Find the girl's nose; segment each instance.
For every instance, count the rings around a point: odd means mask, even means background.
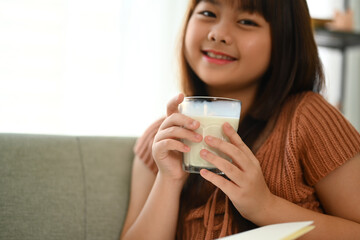
[[[208,35],[208,39],[209,41],[222,43],[227,45],[231,45],[233,41],[232,38],[229,33],[230,32],[225,26],[221,25],[217,26],[214,26],[210,31]]]

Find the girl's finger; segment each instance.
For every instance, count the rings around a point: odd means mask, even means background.
[[[253,154],[252,152],[242,140],[238,133],[235,130],[228,122],[227,122],[223,124],[223,131],[228,138],[229,138],[230,142],[241,150],[246,154]]]
[[[227,160],[224,159],[220,157],[205,149],[200,150],[200,156],[205,160],[209,162],[214,165],[221,171],[231,180],[237,185],[240,186],[244,182],[243,171],[241,170],[236,166]]]
[[[181,104],[184,99],[184,95],[181,93],[177,95],[177,96],[170,100],[167,106],[167,116],[169,116],[173,114],[173,113],[177,113],[179,112],[178,109],[178,105]]]
[[[168,151],[175,151],[184,152],[188,152],[190,151],[190,147],[179,141],[172,139],[165,139],[154,143],[153,147],[161,149],[164,149],[164,151],[162,151],[162,153],[167,154]],[[156,152],[158,151],[154,151],[152,152]],[[161,158],[161,156],[158,157]]]
[[[201,124],[197,121],[189,117],[179,113],[173,113],[173,114],[166,118],[164,122],[161,125],[159,129],[161,130],[175,126],[180,126],[188,129],[193,130],[197,129],[200,125]]]
[[[192,142],[196,142],[198,143],[202,141],[202,136],[199,134],[193,131],[183,128],[177,126],[173,126],[162,130],[157,133],[155,139],[155,141],[160,141],[166,139],[186,139]]]
[[[211,136],[206,136],[204,139],[206,144],[213,148],[217,149],[228,156],[232,159],[234,164],[239,168],[244,171],[248,168],[249,160],[248,161],[248,156],[236,146],[231,143],[227,142],[215,137]]]
[[[214,173],[205,169],[201,169],[200,172],[200,174],[203,178],[212,183],[219,188],[231,199],[235,199],[235,194],[238,190],[238,186],[237,186],[232,182],[226,179],[222,176]]]

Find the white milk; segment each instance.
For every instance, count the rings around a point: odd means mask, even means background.
[[[237,118],[224,117],[208,116],[188,116],[200,122],[200,127],[195,131],[204,137],[209,135],[228,141],[227,137],[225,135],[222,130],[222,125],[227,122],[236,130],[238,129],[239,119]],[[203,168],[211,169],[215,169],[216,167],[210,163],[200,157],[200,150],[206,149],[230,161],[232,160],[224,154],[212,148],[203,141],[199,143],[195,143],[184,139],[184,143],[190,147],[191,151],[187,153],[184,153],[184,164],[185,168],[189,166]]]

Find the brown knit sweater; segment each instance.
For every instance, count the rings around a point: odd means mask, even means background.
[[[290,97],[284,105],[280,113],[272,131],[265,141],[255,154],[261,165],[264,176],[268,186],[272,193],[305,208],[320,212],[324,212],[316,195],[314,186],[317,182],[360,152],[360,135],[347,120],[343,117],[341,113],[328,103],[318,94],[311,92],[307,92]],[[229,205],[229,199],[219,189],[215,189],[205,204],[189,211],[186,215],[185,220],[181,224],[183,229],[176,234],[181,239],[212,239],[233,234],[241,230],[233,224],[235,220]],[[151,150],[153,139],[159,127],[164,119],[160,119],[148,128],[144,134],[138,141],[134,149],[136,155],[156,174],[157,167],[152,157]]]

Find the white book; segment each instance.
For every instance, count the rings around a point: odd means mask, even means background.
[[[276,224],[269,225],[261,227],[251,230],[229,236],[218,239],[225,240],[293,240],[301,236],[314,229],[313,221],[304,221],[302,222],[292,222]]]

